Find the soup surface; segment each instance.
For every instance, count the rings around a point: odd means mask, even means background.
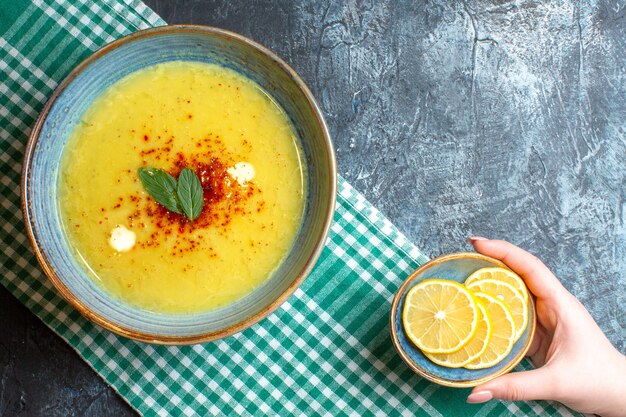
[[[73,132],[62,159],[59,178],[60,206],[66,234],[91,276],[110,293],[135,306],[159,312],[182,313],[205,311],[227,304],[245,295],[264,282],[280,264],[292,245],[300,225],[304,206],[306,173],[301,162],[301,150],[294,130],[283,110],[255,83],[229,69],[209,64],[177,61],[155,65],[131,74],[110,87],[90,106]],[[192,221],[161,206],[146,191],[137,173],[140,167],[159,168],[176,178],[184,167],[196,172],[202,186],[204,205],[199,217]]]

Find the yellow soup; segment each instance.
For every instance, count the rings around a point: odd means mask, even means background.
[[[279,265],[291,247],[299,228],[303,211],[306,174],[303,170],[296,134],[284,112],[259,86],[235,72],[216,65],[187,62],[169,62],[150,67],[129,75],[106,90],[87,110],[71,136],[62,160],[59,184],[61,210],[66,232],[78,255],[95,280],[109,292],[135,306],[159,312],[180,313],[206,311],[229,303],[245,295],[264,282]],[[188,167],[196,173],[202,185],[204,205],[199,217],[192,221],[161,206],[149,195],[138,176],[140,167],[159,168],[177,178],[183,168]]]

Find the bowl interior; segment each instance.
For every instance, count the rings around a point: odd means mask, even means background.
[[[136,33],[113,43],[81,63],[60,86],[44,111],[31,137],[32,145],[25,162],[24,179],[24,206],[27,220],[33,232],[33,240],[45,270],[66,297],[85,314],[118,333],[148,341],[161,342],[185,342],[199,336],[205,341],[232,333],[257,321],[287,298],[311,269],[323,246],[334,210],[336,171],[332,147],[323,118],[308,90],[293,71],[267,50],[240,36],[214,28],[198,27],[164,27]],[[302,225],[291,250],[282,264],[264,284],[245,297],[223,308],[196,314],[167,315],[133,308],[104,292],[88,275],[69,245],[63,230],[57,198],[59,165],[68,136],[91,103],[107,88],[125,76],[145,67],[172,60],[197,61],[218,64],[234,70],[259,84],[286,112],[298,135],[303,151],[303,159],[308,175],[305,211]]]
[[[449,368],[438,365],[430,361],[407,337],[402,324],[401,317],[407,292],[414,286],[425,279],[436,278],[451,280],[462,283],[472,273],[480,268],[498,266],[507,268],[504,264],[499,261],[475,253],[453,254],[436,259],[424,265],[404,283],[397,294],[393,304],[391,316],[392,336],[395,345],[401,356],[413,370],[432,381],[445,385],[454,386],[473,386],[495,377],[506,372],[516,365],[524,356],[530,344],[535,328],[535,316],[534,303],[531,296],[528,311],[528,325],[518,341],[514,345],[508,356],[498,364],[486,369],[476,370],[471,370],[463,368]]]

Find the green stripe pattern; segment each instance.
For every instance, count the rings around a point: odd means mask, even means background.
[[[20,208],[20,169],[26,142],[38,114],[58,82],[81,60],[110,41],[137,30],[166,24],[139,0],[75,1],[57,0],[0,0],[0,159],[2,203],[0,209],[3,222],[0,228],[2,243],[0,279],[3,285],[71,346],[142,416],[279,415],[484,416],[488,415],[571,416],[572,412],[559,404],[543,402],[513,403],[493,401],[483,405],[468,405],[464,402],[469,390],[440,387],[418,377],[405,366],[392,347],[387,324],[393,293],[410,273],[427,259],[346,181],[339,179],[337,210],[329,239],[312,274],[287,302],[267,319],[239,334],[217,342],[183,347],[153,346],[122,338],[87,321],[59,297],[40,269],[27,240]],[[526,362],[519,369],[531,369]]]

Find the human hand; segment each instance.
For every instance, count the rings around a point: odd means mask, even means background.
[[[536,297],[537,324],[534,339],[527,354],[537,369],[507,374],[475,387],[467,399],[468,403],[483,403],[493,398],[507,400],[556,400],[575,410],[586,413],[594,413],[605,417],[626,416],[626,358],[614,348],[582,304],[564,288],[551,271],[535,256],[507,242],[474,237],[468,240],[479,253],[501,260],[523,278],[528,288]]]

